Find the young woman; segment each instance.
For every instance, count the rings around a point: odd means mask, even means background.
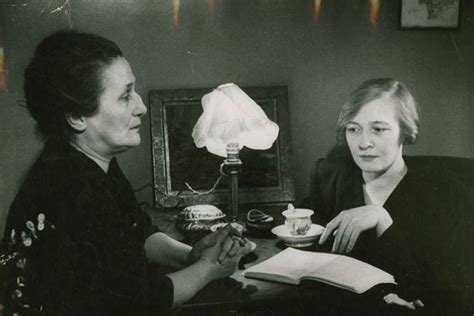
[[[394,275],[398,284],[396,296],[386,296],[385,300],[428,314],[450,313],[455,314],[472,310],[474,291],[474,257],[472,249],[465,243],[474,237],[474,230],[472,222],[474,207],[472,183],[463,181],[443,168],[434,168],[422,160],[403,156],[403,146],[415,143],[418,135],[419,121],[419,111],[414,99],[404,84],[394,79],[385,78],[366,81],[352,93],[342,107],[337,126],[339,146],[336,150],[347,154],[333,155],[319,162],[310,197],[320,223],[326,226],[319,244],[330,244],[333,252],[348,253],[387,271]]]

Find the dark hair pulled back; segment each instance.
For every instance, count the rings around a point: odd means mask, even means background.
[[[27,108],[37,123],[37,131],[46,138],[68,138],[73,131],[66,120],[66,114],[82,116],[90,116],[97,111],[99,97],[103,89],[103,70],[117,58],[124,55],[118,46],[113,42],[97,35],[70,30],[62,30],[54,33],[42,40],[37,47],[33,58],[24,73],[24,90]]]

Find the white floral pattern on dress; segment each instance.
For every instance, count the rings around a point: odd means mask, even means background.
[[[26,230],[19,233],[13,229],[10,234],[10,241],[8,245],[8,253],[0,255],[0,265],[5,265],[14,260],[16,260],[15,266],[17,273],[15,281],[11,287],[10,294],[11,300],[12,298],[11,314],[20,316],[23,313],[30,315],[36,312],[41,314],[42,306],[33,306],[27,302],[28,297],[25,295],[28,291],[28,280],[26,270],[28,261],[24,250],[33,246],[34,246],[34,240],[39,240],[46,227],[51,229],[55,229],[54,225],[46,220],[44,213],[38,213],[36,220],[28,220],[25,224]]]

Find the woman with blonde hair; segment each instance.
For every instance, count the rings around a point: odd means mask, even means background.
[[[405,85],[396,79],[382,78],[366,81],[351,93],[341,109],[337,125],[337,137],[339,145],[327,158],[319,161],[309,197],[318,217],[317,221],[326,227],[319,244],[329,244],[332,252],[345,253],[368,262],[394,275],[398,284],[393,293],[384,297],[389,304],[398,304],[423,313],[458,312],[472,311],[474,292],[474,258],[472,249],[465,243],[474,237],[472,221],[474,209],[472,178],[458,176],[442,162],[461,164],[474,170],[474,163],[470,159],[450,158],[411,157],[402,155],[404,146],[414,144],[418,137],[420,116],[418,107],[413,97]]]

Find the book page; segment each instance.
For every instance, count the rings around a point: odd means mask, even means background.
[[[328,283],[346,288],[357,293],[362,293],[374,286],[380,283],[395,283],[393,276],[380,269],[359,260],[347,256],[339,255],[329,264],[323,265],[314,270],[311,276],[323,280],[329,281]]]
[[[338,257],[337,255],[322,253],[318,253],[318,256],[315,256],[315,253],[305,251],[297,250],[293,248],[287,248],[276,255],[259,264],[249,268],[244,272],[245,276],[253,277],[258,276],[258,274],[272,275],[277,276],[277,275],[284,276],[291,279],[293,284],[299,284],[302,277],[314,274],[314,271]],[[284,279],[279,278],[277,281],[285,282]],[[268,279],[272,279],[270,275]]]
[[[353,258],[341,255],[304,251],[291,248],[288,248],[276,255],[246,270],[243,274],[247,277],[284,282],[294,284],[299,284],[302,279],[310,279],[319,281],[343,288],[358,293],[362,293],[374,286],[380,283],[395,283],[393,276],[371,265]]]

